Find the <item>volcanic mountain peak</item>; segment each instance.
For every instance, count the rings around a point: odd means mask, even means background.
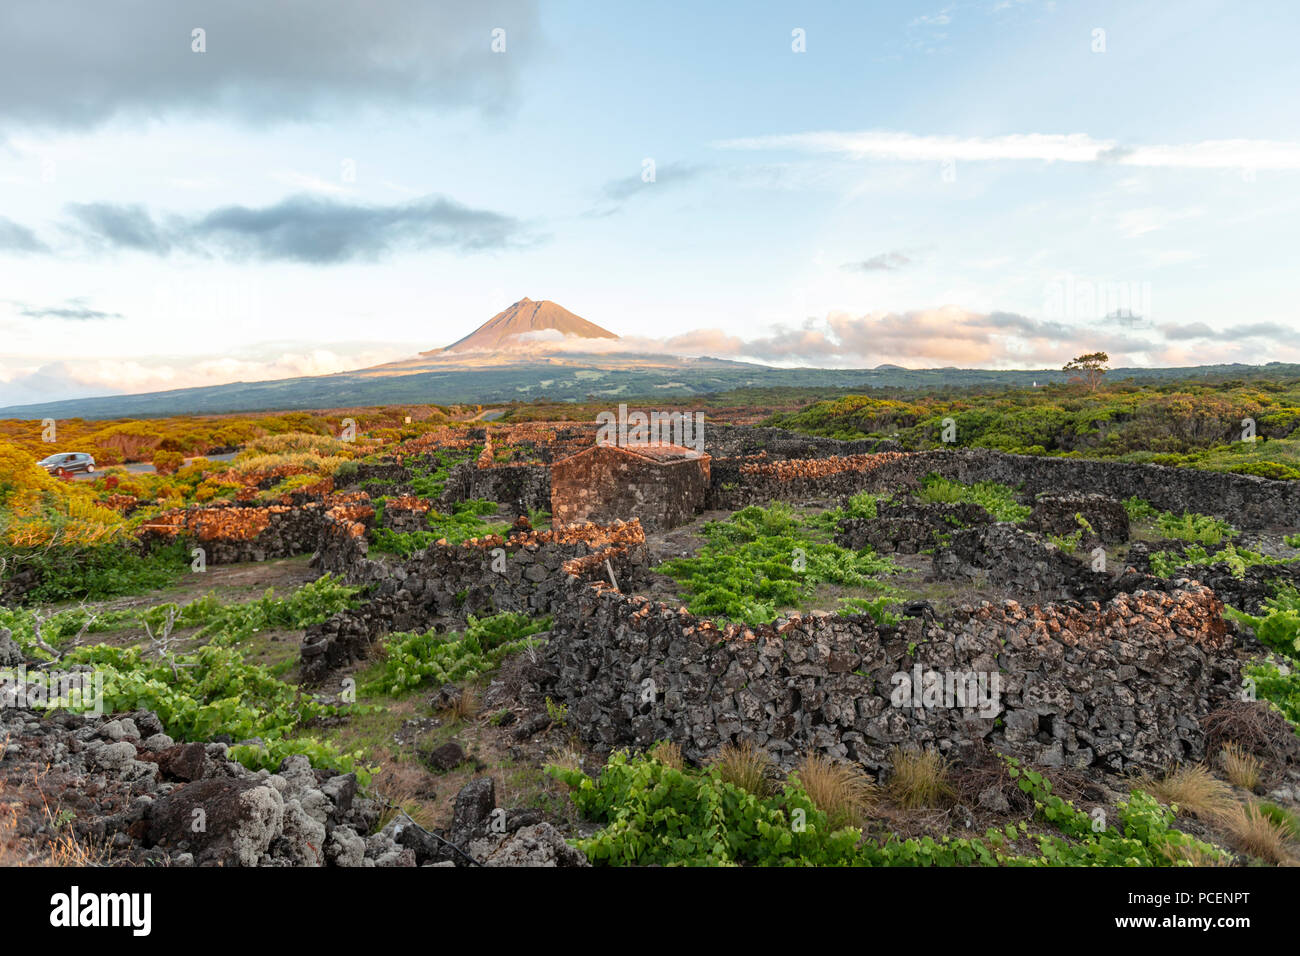
[[[520,344],[509,341],[514,337],[534,332],[557,331],[568,337],[617,339],[618,336],[578,316],[550,300],[534,301],[528,298],[523,298],[495,316],[468,336],[439,351],[444,352],[494,351]]]

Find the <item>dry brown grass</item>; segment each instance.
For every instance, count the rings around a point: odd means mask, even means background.
[[[563,769],[583,771],[583,755],[581,751],[572,741],[561,746],[557,746],[551,749],[546,758],[545,762],[547,766],[555,766]]]
[[[1220,753],[1220,763],[1226,776],[1233,785],[1253,792],[1260,784],[1262,766],[1261,761],[1237,743],[1229,743],[1224,745]]]
[[[107,840],[96,842],[79,838],[66,823],[56,830],[46,847],[47,857],[41,864],[58,867],[93,867],[111,865],[111,848]]]
[[[722,780],[757,796],[767,795],[772,790],[768,775],[772,763],[770,755],[764,750],[746,742],[739,745],[729,743],[722,747],[712,765],[717,769]]]
[[[1216,821],[1227,831],[1231,844],[1240,851],[1274,865],[1294,865],[1296,861],[1296,848],[1288,828],[1264,813],[1254,800],[1244,804],[1235,803],[1217,816]]]
[[[16,835],[18,816],[18,806],[6,799],[4,784],[0,781],[0,867],[21,866],[22,860],[16,849],[17,845]],[[4,744],[0,744],[0,754],[7,743],[7,738]]]
[[[1194,764],[1171,769],[1160,779],[1144,776],[1138,778],[1134,785],[1155,797],[1161,802],[1176,808],[1179,813],[1189,813],[1199,818],[1212,818],[1232,808],[1236,803],[1229,786],[1212,775],[1208,768],[1201,764]]]
[[[934,749],[918,750],[906,750],[895,746],[891,753],[892,769],[887,786],[888,793],[899,806],[906,809],[915,809],[925,807],[938,807],[951,797],[953,789],[949,780],[950,763]]]
[[[877,794],[876,784],[858,768],[847,764],[836,763],[816,753],[807,755],[797,769],[799,783],[817,808],[827,815],[829,826],[833,829],[862,824],[874,804]]]
[[[382,828],[403,811],[422,827],[428,829],[437,825],[437,816],[433,808],[419,797],[428,774],[420,768],[392,761],[391,754],[385,751],[380,765],[384,768],[373,778],[371,790],[384,806],[379,819],[378,830]]]
[[[43,866],[70,867],[91,867],[109,865],[111,861],[111,846],[108,838],[97,841],[79,837],[75,831],[72,817],[65,817],[62,811],[53,809],[40,782],[40,774],[33,772],[33,784],[40,797],[46,824],[52,835],[47,841],[39,857],[28,862]]]
[[[657,743],[650,749],[649,756],[664,766],[679,771],[683,770],[685,764],[682,751],[679,745],[670,741],[664,740]]]
[[[473,719],[481,710],[481,700],[478,690],[472,685],[466,684],[450,702],[445,710],[445,714],[448,718],[461,721],[467,721]]]

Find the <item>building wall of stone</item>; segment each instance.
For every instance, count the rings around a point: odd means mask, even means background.
[[[474,462],[460,462],[450,470],[441,500],[445,504],[474,499],[484,499],[514,506],[516,514],[526,514],[530,509],[540,511],[549,509],[552,495],[550,468],[543,464],[512,464],[481,468]]]
[[[648,531],[671,528],[691,520],[703,507],[709,486],[710,460],[707,456],[692,459],[658,462],[609,446],[595,446],[587,451],[551,465],[551,521],[559,528],[589,521],[606,522],[620,518],[637,517]]]

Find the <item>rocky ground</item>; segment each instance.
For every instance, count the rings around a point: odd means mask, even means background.
[[[544,772],[551,764],[598,771],[610,748],[585,743],[563,701],[548,696],[557,684],[544,655],[524,651],[482,677],[396,696],[361,714],[323,719],[304,730],[347,751],[362,750],[377,771],[365,786],[356,775],[314,768],[305,756],[288,757],[274,770],[250,770],[229,757],[231,741],[179,742],[168,737],[157,715],[146,711],[89,717],[0,706],[0,864],[223,866],[587,866],[587,858],[569,842],[596,829],[574,813],[564,786]],[[885,581],[902,600],[930,617],[986,602],[1103,601],[1148,574],[1151,552],[1178,546],[1130,523],[1116,501],[1097,496],[1040,504],[1020,526],[988,520],[966,507],[898,503],[877,519],[840,528],[843,545],[887,553],[898,567]],[[951,797],[940,809],[878,803],[872,829],[878,837],[965,836],[1023,819],[1034,810],[991,750],[974,747],[952,751]],[[1201,728],[1215,753],[1222,743],[1244,741],[1263,767],[1258,783],[1242,799],[1263,798],[1292,811],[1300,809],[1300,743],[1284,721],[1228,708],[1215,711]],[[282,592],[314,579],[318,573],[305,558],[216,566],[168,591],[99,603],[100,610],[139,608],[215,593],[222,601],[251,601],[271,586]],[[1133,783],[1132,775],[1054,765],[1045,770],[1060,795],[1113,815]],[[649,565],[697,554],[705,542],[701,525],[730,513],[710,510],[684,526],[646,536]],[[1276,573],[1255,571],[1241,579],[1207,567],[1201,579],[1237,605],[1256,611]],[[250,659],[284,668],[292,679],[302,632],[259,633]],[[639,593],[677,608],[682,599],[672,578],[651,572],[635,583]],[[1254,532],[1240,541],[1273,558],[1295,554],[1280,533]],[[1234,839],[1211,820],[1190,816],[1178,826],[1227,848]],[[1233,625],[1231,653],[1244,662],[1261,654],[1260,645]],[[126,629],[84,639],[127,647],[141,643],[144,634]],[[371,662],[361,659],[332,672],[330,688],[362,675]],[[830,587],[818,593],[809,610],[833,610],[847,593]],[[1086,511],[1091,532],[1066,549],[1058,541],[1078,527],[1075,516]],[[841,502],[813,498],[792,504],[811,516]],[[15,645],[0,644],[0,666],[23,663]],[[1106,553],[1107,571],[1098,573],[1087,564],[1096,547]],[[178,631],[174,651],[189,650],[190,635]],[[328,700],[334,691],[314,684],[308,689]]]
[[[286,757],[276,772],[249,770],[227,757],[227,743],[177,743],[165,734],[155,714],[143,711],[97,718],[9,709],[0,711],[0,862],[7,864],[215,866],[587,866],[586,857],[536,810],[500,808],[493,776],[477,776],[456,794],[452,816],[444,828],[423,827],[407,814],[359,792],[356,775],[314,770],[306,757]]]

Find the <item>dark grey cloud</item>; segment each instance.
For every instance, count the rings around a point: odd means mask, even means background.
[[[195,218],[169,217],[158,220],[142,207],[102,203],[68,206],[73,221],[67,229],[90,247],[146,252],[162,256],[177,251],[224,258],[328,264],[359,260],[376,260],[405,249],[447,248],[468,252],[507,248],[536,241],[517,219],[496,212],[468,207],[441,196],[431,196],[398,205],[373,206],[303,195],[291,197],[268,207],[225,206]]]
[[[911,259],[902,253],[894,251],[878,254],[860,262],[847,263],[842,267],[847,270],[865,272],[896,271],[912,263]]]
[[[26,253],[45,252],[49,251],[47,246],[39,240],[32,230],[0,215],[0,252],[13,252]]]
[[[73,231],[97,244],[113,248],[134,250],[163,255],[170,251],[172,243],[166,236],[164,228],[155,222],[146,209],[139,205],[122,205],[100,202],[85,204],[70,204],[66,207],[75,222]]]
[[[208,244],[238,256],[270,260],[283,259],[321,264],[356,259],[375,259],[402,247],[418,248],[449,247],[465,251],[479,251],[516,245],[524,239],[519,221],[495,212],[470,208],[442,197],[428,197],[398,206],[378,207],[355,205],[300,195],[263,209],[232,206],[214,211],[191,225],[186,232],[191,243]]]
[[[541,44],[537,0],[314,0],[310,3],[257,0],[133,0],[124,4],[93,0],[8,0],[0,6],[0,62],[11,82],[0,84],[0,120],[42,126],[89,127],[116,115],[148,117],[180,113],[236,115],[252,121],[298,119],[337,115],[338,108],[401,104],[422,107],[498,109],[510,103],[519,84],[520,70]],[[492,30],[505,29],[505,53],[492,52]],[[204,29],[206,52],[193,52],[192,30]]]
[[[1067,340],[1078,336],[1079,330],[1077,326],[1053,320],[1032,318],[1019,313],[996,310],[987,314],[983,320],[988,327],[1003,332],[1011,332],[1029,338]]]

